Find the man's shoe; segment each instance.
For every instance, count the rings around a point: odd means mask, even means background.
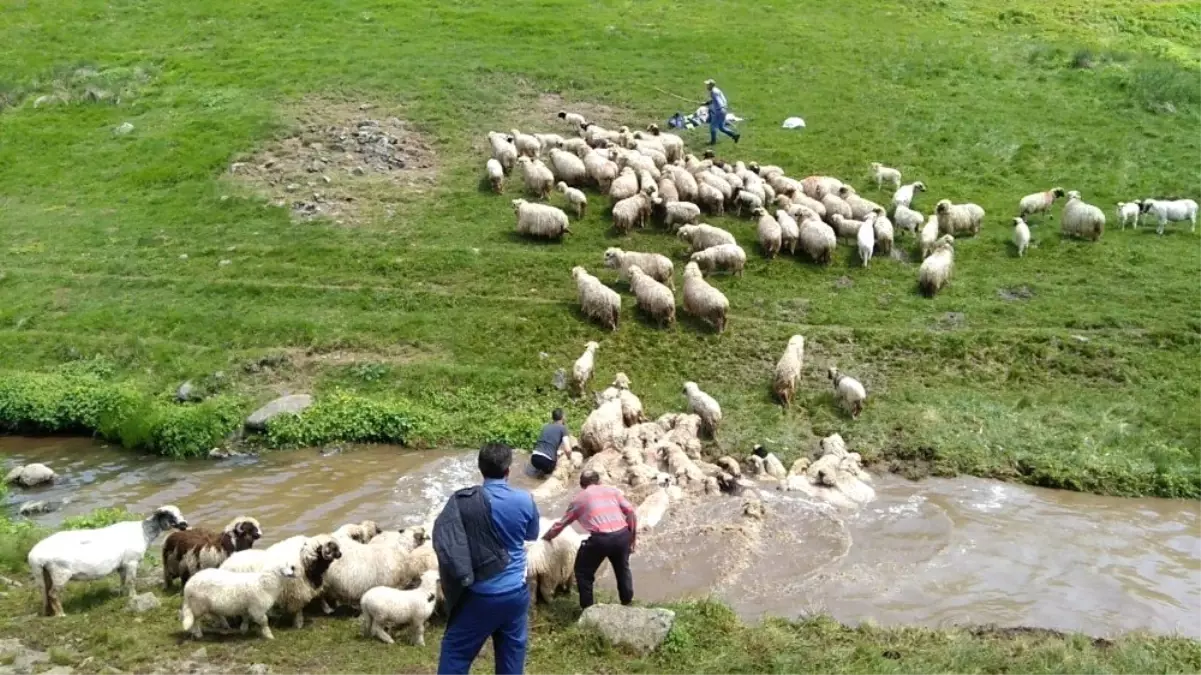
[[[733,139],[736,144],[739,142],[740,138],[740,134],[735,134],[733,138]]]

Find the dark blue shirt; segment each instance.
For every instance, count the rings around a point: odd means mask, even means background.
[[[550,459],[555,459],[558,453],[558,450],[564,438],[568,435],[568,431],[564,423],[560,421],[550,423],[544,426],[541,431],[539,439],[533,449],[533,453],[542,455]]]
[[[486,580],[477,582],[470,587],[472,592],[484,595],[500,595],[520,589],[526,585],[525,573],[526,561],[524,542],[537,540],[539,533],[539,514],[532,496],[527,492],[513,488],[503,479],[485,479],[483,487],[489,498],[494,526],[499,537],[510,557],[509,563],[504,571]]]

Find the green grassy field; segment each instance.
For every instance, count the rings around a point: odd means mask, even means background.
[[[599,340],[597,383],[625,371],[651,414],[682,408],[681,382],[694,379],[724,405],[727,422],[716,451],[742,453],[755,441],[798,453],[816,436],[838,431],[866,458],[913,474],[962,472],[1105,493],[1201,497],[1199,236],[1177,226],[1165,236],[1115,228],[1113,204],[1147,196],[1197,196],[1201,117],[1200,2],[1049,2],[845,2],[725,4],[528,2],[498,6],[430,2],[252,3],[75,0],[68,3],[10,3],[0,14],[0,169],[0,370],[72,372],[165,401],[183,379],[210,382],[244,409],[281,391],[347,392],[396,401],[422,413],[421,442],[475,444],[487,435],[525,440],[546,410],[567,400],[549,385],[555,368],[568,367],[588,340]],[[595,195],[593,211],[563,245],[537,245],[511,235],[517,179],[502,198],[479,189],[488,130],[558,131],[557,107],[581,107],[605,122],[640,127],[687,107],[654,87],[701,99],[704,78],[716,77],[745,121],[741,145],[721,143],[720,156],[782,165],[797,178],[820,172],[853,181],[867,197],[887,202],[867,181],[868,162],[883,161],[930,186],[915,206],[927,214],[939,198],[980,203],[989,213],[980,236],[957,243],[955,282],[934,300],[916,294],[916,264],[882,260],[863,271],[845,244],[831,267],[758,256],[749,221],[709,219],[734,231],[753,257],[744,277],[715,280],[732,301],[730,328],[720,337],[687,320],[664,332],[638,321],[626,289],[622,328],[611,335],[580,319],[568,270],[579,263],[597,272],[606,246],[659,251],[680,260],[685,246],[661,231],[614,236]],[[229,176],[227,169],[305,118],[361,103],[378,105],[362,117],[402,116],[432,151],[427,181],[372,189],[356,222],[299,221]],[[1029,257],[1018,260],[1007,243],[1018,198],[1054,184],[1077,190],[1111,215],[1110,228],[1098,244],[1061,240],[1055,220],[1037,224]],[[806,370],[798,405],[786,415],[768,397],[771,367],[794,332],[807,336]],[[834,362],[867,384],[867,413],[854,422],[835,411],[823,371]],[[234,422],[226,407],[217,424],[199,426],[216,438]],[[807,119],[804,133],[778,128],[790,114]],[[19,400],[6,410],[9,427],[23,420]],[[697,152],[708,135],[696,130],[686,138]],[[588,409],[572,404],[576,424]]]

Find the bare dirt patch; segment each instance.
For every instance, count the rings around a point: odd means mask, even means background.
[[[556,93],[541,93],[537,98],[535,107],[544,119],[559,121],[557,117],[559,111],[566,111],[581,114],[589,121],[605,127],[618,127],[624,124],[634,128],[635,121],[629,112],[605,105],[592,102],[569,100]]]
[[[289,208],[296,219],[303,221],[324,216],[344,225],[357,225],[379,216],[391,216],[396,203],[406,196],[424,193],[433,187],[437,173],[437,158],[433,145],[398,115],[400,111],[368,103],[353,103],[306,100],[295,113],[286,137],[272,141],[251,155],[236,158],[229,168],[230,177],[237,183],[265,196],[277,206]]]

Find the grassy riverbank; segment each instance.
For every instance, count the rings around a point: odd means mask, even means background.
[[[733,11],[719,4],[578,5],[557,1],[498,6],[423,2],[308,4],[77,0],[13,5],[0,20],[7,69],[0,77],[0,294],[0,428],[91,433],[169,455],[202,454],[257,404],[283,392],[313,391],[329,404],[272,432],[269,443],[283,446],[353,439],[470,444],[497,437],[523,446],[551,406],[567,404],[577,425],[587,410],[550,386],[554,370],[569,367],[587,340],[599,340],[597,384],[624,370],[652,415],[682,408],[681,382],[693,379],[722,402],[727,422],[715,452],[743,453],[756,441],[795,455],[821,435],[839,431],[869,461],[913,475],[959,472],[1109,494],[1201,497],[1200,308],[1195,290],[1201,259],[1197,236],[1175,226],[1165,237],[1111,226],[1097,245],[1059,239],[1056,220],[1036,223],[1030,255],[1018,260],[1008,247],[1009,219],[1021,195],[1060,184],[1111,212],[1117,200],[1195,193],[1201,107],[1198,2],[817,1],[801,13],[769,2]],[[955,281],[934,300],[915,294],[915,261],[880,260],[861,270],[845,245],[831,268],[760,259],[748,221],[710,219],[734,232],[752,255],[745,277],[714,280],[732,301],[730,329],[720,337],[687,320],[664,332],[638,321],[627,293],[621,330],[611,335],[580,319],[568,270],[579,263],[597,272],[606,246],[664,252],[683,266],[683,245],[659,231],[613,236],[600,199],[562,246],[537,245],[510,235],[518,178],[501,198],[478,189],[488,129],[560,130],[553,115],[561,107],[581,109],[605,123],[642,127],[686,106],[655,87],[699,98],[703,78],[717,78],[746,122],[741,145],[721,144],[722,156],[782,165],[794,175],[837,174],[884,203],[865,175],[869,161],[891,163],[931,187],[915,204],[925,213],[942,197],[982,204],[990,213],[980,236],[957,243]],[[233,161],[262,161],[261,148],[307,124],[313,127],[403,118],[410,170],[360,190],[350,170],[301,171],[294,192],[229,173]],[[784,415],[768,396],[771,367],[794,332],[807,336],[806,372],[796,408]],[[835,412],[823,371],[833,363],[864,380],[870,396],[866,414],[854,422]],[[290,203],[354,189],[354,208],[329,219],[292,219]],[[171,396],[185,379],[212,398],[201,406],[177,406]],[[809,125],[805,132],[779,130],[780,119],[799,113]],[[706,139],[685,133],[694,150]]]

